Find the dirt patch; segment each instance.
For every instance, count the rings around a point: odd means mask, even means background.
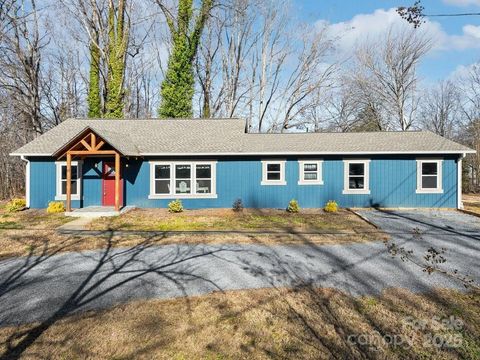
[[[439,290],[429,294],[419,295],[400,289],[391,289],[378,296],[354,298],[336,290],[305,287],[293,290],[283,289],[266,289],[220,293],[165,301],[159,300],[135,302],[108,310],[69,317],[55,322],[0,329],[1,350],[4,357],[21,355],[26,358],[87,358],[110,359],[114,358],[169,359],[235,359],[268,358],[288,359],[292,358],[315,359],[348,358],[396,359],[419,358],[451,359],[458,358],[476,358],[480,352],[480,298],[478,294]],[[433,340],[444,341],[443,346],[435,345]]]

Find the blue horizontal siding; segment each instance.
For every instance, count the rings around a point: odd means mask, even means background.
[[[247,157],[241,158],[217,158],[217,199],[181,199],[186,208],[229,208],[236,198],[241,198],[246,207],[259,208],[285,208],[290,200],[294,198],[298,200],[301,207],[308,208],[323,207],[328,200],[335,200],[343,207],[366,207],[370,206],[393,207],[438,207],[453,208],[457,207],[457,164],[455,156],[443,156],[443,194],[416,194],[416,156],[380,156],[370,157],[370,194],[342,194],[344,181],[344,166],[342,157],[323,157],[323,185],[298,185],[299,169],[297,158],[287,157],[285,178],[287,185],[273,186],[261,185],[262,175],[262,158]],[[158,158],[153,159],[122,161],[122,172],[124,179],[124,195],[125,205],[134,205],[140,207],[166,207],[170,199],[148,199],[150,187],[150,173],[149,160],[163,160]],[[55,197],[55,161],[47,158],[36,158],[31,160],[31,208],[45,208]],[[82,201],[72,201],[72,207],[95,205],[101,204],[101,177],[102,161],[98,159],[86,159],[83,164]]]

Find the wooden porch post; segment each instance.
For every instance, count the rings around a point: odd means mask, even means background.
[[[115,210],[118,211],[120,210],[120,170],[121,172],[120,165],[120,154],[117,152],[115,155]]]
[[[67,160],[66,189],[66,211],[69,212],[71,211],[71,155],[68,151],[67,154]]]

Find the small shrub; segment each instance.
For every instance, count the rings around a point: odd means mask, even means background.
[[[11,200],[6,204],[5,209],[8,212],[17,212],[23,210],[26,206],[26,200],[21,198],[16,198]]]
[[[338,205],[335,201],[331,200],[327,202],[324,208],[324,211],[327,212],[334,213],[338,211]]]
[[[65,212],[65,207],[63,202],[59,201],[53,201],[48,203],[47,213],[58,213]]]
[[[242,212],[244,208],[244,206],[242,200],[239,198],[233,202],[232,208],[234,212]]]
[[[176,213],[183,212],[184,209],[181,200],[173,200],[175,201],[171,201],[168,205],[168,211],[172,213]]]
[[[287,209],[287,212],[292,213],[298,213],[300,211],[300,207],[297,200],[293,199],[289,202]]]

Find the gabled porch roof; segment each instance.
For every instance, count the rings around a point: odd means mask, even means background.
[[[103,131],[97,131],[87,126],[60,146],[52,155],[54,157],[61,158],[65,156],[67,151],[73,151],[88,150],[90,155],[113,155],[112,151],[118,152],[121,156],[132,155],[138,155],[138,151],[131,141],[123,135],[121,137],[114,133],[114,132],[102,130]]]
[[[101,137],[93,130],[89,128],[85,128],[84,130],[72,138],[64,145],[57,150],[53,155],[59,159],[66,157],[66,165],[67,169],[66,180],[66,208],[67,212],[71,212],[71,207],[72,159],[78,157],[83,158],[91,156],[113,156],[115,160],[114,177],[115,175],[115,211],[120,211],[120,174],[121,168],[120,161],[122,153],[102,135]]]

